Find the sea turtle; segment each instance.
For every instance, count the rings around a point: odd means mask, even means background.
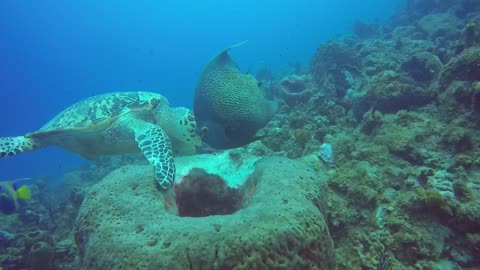
[[[92,160],[101,155],[131,153],[141,151],[150,164],[154,165],[156,179],[160,186],[165,189],[171,186],[175,177],[175,167],[172,150],[180,154],[194,154],[196,146],[200,146],[201,140],[196,133],[196,123],[195,118],[191,111],[184,107],[171,108],[166,98],[159,94],[148,92],[116,92],[94,96],[83,100],[69,107],[52,119],[39,130],[22,136],[0,138],[0,157],[5,157],[49,146],[57,146],[76,153],[88,159]]]

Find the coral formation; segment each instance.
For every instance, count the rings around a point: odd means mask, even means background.
[[[469,22],[466,26],[464,31],[465,41],[465,46],[467,47],[471,47],[475,45],[476,45],[479,40],[478,31],[477,26],[475,22]]]
[[[431,82],[438,76],[443,66],[443,65],[439,58],[435,55],[429,52],[421,52],[414,55],[401,65],[401,69],[404,71],[417,82],[424,86],[428,87]]]
[[[299,158],[317,170],[326,172],[330,175],[328,204],[330,208],[328,221],[336,246],[338,269],[380,269],[385,266],[393,269],[463,267],[479,267],[480,261],[476,253],[479,249],[478,232],[473,229],[478,223],[478,217],[471,213],[478,208],[480,188],[478,179],[479,133],[480,85],[477,42],[473,42],[474,28],[480,3],[473,1],[439,1],[411,0],[405,9],[399,11],[381,33],[360,40],[347,38],[320,46],[311,62],[310,72],[316,86],[309,101],[284,112],[285,116],[277,115],[261,133],[268,135],[261,140],[275,152]],[[335,167],[324,166],[312,157],[327,136],[335,151]],[[285,130],[298,130],[303,128],[313,131],[313,135],[300,152],[296,145],[296,135]],[[463,43],[463,50],[458,51],[458,43]],[[347,257],[353,260],[341,260]]]
[[[480,47],[473,47],[465,50],[457,56],[453,58],[446,64],[445,68],[441,71],[440,85],[443,89],[447,88],[452,81],[456,80],[460,80],[472,82],[480,80]]]
[[[363,39],[367,38],[371,38],[378,35],[380,32],[380,25],[378,24],[372,23],[368,23],[358,20],[356,20],[353,24],[352,30],[354,34],[358,37]]]
[[[28,269],[35,270],[47,270],[52,269],[52,262],[55,255],[55,249],[49,244],[43,241],[39,241],[32,245],[29,252],[29,258],[30,264],[29,262],[30,268]]]
[[[286,268],[333,269],[334,265],[331,240],[323,217],[324,209],[324,179],[320,178],[301,163],[282,158],[267,158],[257,163],[253,174],[241,189],[243,205],[241,210],[229,215],[219,215],[195,218],[178,216],[172,192],[159,194],[150,181],[138,181],[138,179],[148,179],[148,169],[143,166],[127,166],[113,172],[92,188],[82,205],[75,227],[75,237],[83,267],[98,269],[125,268],[146,269],[153,268],[184,269],[193,265],[201,269],[213,267],[233,269],[274,268]],[[112,198],[109,193],[118,191],[116,198]]]
[[[286,103],[291,106],[295,105],[299,103],[305,103],[311,98],[313,89],[313,84],[311,79],[309,75],[289,75],[281,80],[280,85],[280,95]]]
[[[365,104],[369,104],[384,113],[387,112],[392,113],[400,110],[423,106],[434,100],[435,96],[435,91],[419,86],[408,81],[409,80],[394,71],[388,70],[381,74],[374,76],[366,87],[366,96],[364,102]]]
[[[47,270],[49,269],[53,269],[53,261],[55,254],[55,249],[56,245],[55,241],[51,235],[47,232],[42,230],[36,230],[29,232],[24,235],[24,241],[26,257],[26,262],[30,269],[38,270],[43,269]]]
[[[41,230],[36,230],[34,231],[29,232],[24,236],[25,238],[25,248],[27,251],[31,250],[32,246],[39,242],[43,242],[48,244],[51,245],[55,245],[55,242],[53,238],[48,232]]]
[[[107,157],[97,164],[66,173],[64,179],[65,185],[55,190],[38,180],[32,192],[45,194],[21,207],[21,213],[0,218],[0,266],[6,269],[25,269],[30,267],[34,254],[44,252],[45,264],[55,269],[191,269],[417,269],[478,269],[480,265],[480,60],[479,24],[480,0],[408,0],[403,8],[399,8],[390,21],[383,24],[355,22],[352,35],[321,44],[311,60],[308,70],[294,60],[286,69],[270,70],[264,65],[257,72],[259,82],[249,77],[252,88],[279,102],[278,113],[254,135],[259,140],[237,149],[176,159],[177,176],[175,189],[163,193],[156,189],[148,167],[141,166],[142,156]],[[49,262],[52,247],[55,251],[54,260]],[[70,232],[74,225],[74,240]]]
[[[301,163],[284,158],[266,158],[256,163],[255,171],[239,191],[242,197],[242,208],[232,214],[207,216],[195,218],[178,216],[173,191],[159,193],[151,181],[144,181],[138,179],[150,179],[148,166],[127,166],[114,171],[93,187],[85,198],[75,225],[75,239],[78,247],[82,267],[89,269],[150,269],[154,268],[181,269],[214,269],[335,269],[333,246],[324,218],[325,208],[325,177],[318,175]],[[109,196],[112,191],[116,196]]]
[[[350,88],[356,88],[355,77],[359,74],[358,67],[359,69],[358,63],[360,62],[356,55],[349,49],[347,45],[337,42],[331,41],[326,44],[322,45],[316,52],[310,63],[310,70],[314,80],[319,86],[326,83],[330,85],[331,90],[326,92],[340,97],[344,96]]]
[[[418,21],[418,25],[421,30],[426,33],[428,38],[433,39],[437,37],[443,36],[443,37],[447,36],[451,37],[455,35],[455,29],[460,27],[461,23],[457,17],[447,12],[443,13],[435,13],[427,15],[423,17]]]

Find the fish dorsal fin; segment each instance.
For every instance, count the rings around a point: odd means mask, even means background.
[[[213,64],[216,66],[232,66],[236,68],[237,69],[239,69],[238,65],[231,59],[228,53],[229,50],[236,47],[240,46],[249,41],[247,40],[238,43],[230,46],[226,48],[220,52],[210,60],[210,65]]]
[[[244,41],[238,43],[230,46],[225,50],[227,50],[240,46],[248,42],[248,40],[244,40]]]

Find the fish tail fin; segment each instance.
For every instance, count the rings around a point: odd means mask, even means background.
[[[17,198],[24,201],[32,199],[31,198],[31,192],[28,186],[24,185],[22,186],[16,190]]]
[[[279,104],[277,99],[273,100],[267,100],[267,116],[269,119],[267,120],[269,120],[274,116],[278,109]]]
[[[24,136],[17,136],[13,137],[0,137],[0,158],[12,156],[23,152],[27,152],[35,150],[40,148],[39,144],[32,138]]]

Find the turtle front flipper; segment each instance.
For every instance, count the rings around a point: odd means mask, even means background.
[[[151,165],[154,165],[155,169],[156,180],[163,189],[168,189],[173,183],[175,179],[175,166],[173,158],[170,139],[169,138],[163,129],[156,125],[142,121],[142,124],[136,125],[132,128],[135,134],[135,139],[139,148]]]
[[[20,153],[25,152],[32,151],[40,148],[38,143],[36,143],[34,139],[23,136],[17,136],[15,137],[4,137],[0,138],[0,158],[12,156]]]

